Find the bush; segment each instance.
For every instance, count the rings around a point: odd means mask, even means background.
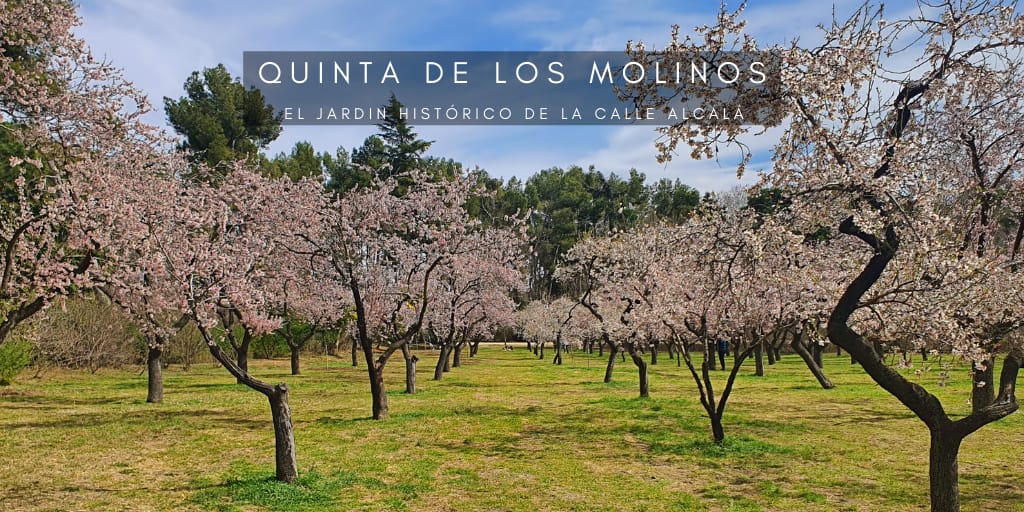
[[[164,365],[179,364],[184,371],[190,371],[192,364],[214,362],[213,358],[209,355],[208,348],[206,344],[194,323],[190,322],[170,339],[164,351],[163,358]]]
[[[5,386],[10,385],[14,378],[16,376],[31,363],[32,351],[32,344],[24,340],[12,340],[0,345],[0,386]]]
[[[36,322],[36,346],[37,364],[65,368],[85,368],[92,372],[104,367],[117,368],[142,362],[144,351],[140,337],[123,312],[118,307],[87,296],[68,299],[65,306],[61,308],[53,307],[47,310],[47,315]]]
[[[288,356],[290,353],[290,349],[283,337],[275,333],[272,333],[261,336],[257,336],[253,339],[251,348],[253,357],[257,359],[271,359]]]

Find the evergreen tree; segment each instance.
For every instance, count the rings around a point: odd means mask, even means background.
[[[377,125],[379,129],[379,137],[385,146],[384,155],[391,168],[387,176],[404,174],[419,167],[422,162],[422,155],[432,146],[432,141],[426,141],[418,138],[418,134],[414,132],[412,127],[402,115],[403,104],[392,94],[386,107],[386,115],[383,121]]]
[[[185,138],[180,148],[192,151],[191,159],[196,162],[204,162],[213,169],[224,168],[222,164],[257,157],[258,152],[281,134],[281,117],[275,114],[272,106],[267,104],[261,92],[255,89],[246,90],[238,78],[233,79],[221,63],[215,67],[193,72],[183,85],[187,95],[176,100],[165,96],[164,103],[168,120],[178,134]]]

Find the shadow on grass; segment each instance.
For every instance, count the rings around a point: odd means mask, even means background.
[[[205,410],[191,410],[184,414],[174,414],[161,410],[155,409],[135,412],[115,411],[91,413],[65,414],[49,420],[5,423],[3,428],[12,429],[22,428],[33,429],[92,428],[107,425],[116,425],[120,428],[142,425],[151,428],[155,422],[162,423],[169,421],[176,421],[180,418],[185,417],[224,424],[234,429],[260,429],[267,428],[270,424],[269,413],[266,419],[255,419],[245,418],[222,412]]]

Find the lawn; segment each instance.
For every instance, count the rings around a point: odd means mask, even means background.
[[[420,353],[419,394],[405,395],[400,357],[389,365],[391,419],[372,422],[365,370],[330,357],[306,357],[303,376],[289,376],[287,360],[251,362],[256,376],[290,384],[301,478],[300,486],[273,483],[273,436],[268,405],[262,396],[234,383],[224,369],[211,365],[167,370],[165,404],[145,404],[146,376],[137,371],[49,372],[33,379],[30,370],[0,394],[0,510],[261,510],[590,511],[927,510],[927,429],[902,406],[874,384],[846,357],[826,356],[826,371],[839,387],[822,391],[797,356],[789,355],[758,379],[751,365],[742,372],[725,416],[726,446],[714,445],[690,375],[664,355],[651,372],[651,399],[637,399],[636,371],[631,362],[619,363],[613,384],[602,384],[604,360],[576,353],[558,368],[520,348],[510,352],[488,347],[437,382],[430,381],[434,353]],[[960,455],[963,510],[1024,510],[1024,415],[1018,413],[967,438]],[[938,362],[920,378],[941,395],[949,411],[968,411],[966,367],[952,367],[948,386],[938,387]]]

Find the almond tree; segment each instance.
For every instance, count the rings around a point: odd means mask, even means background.
[[[388,404],[383,375],[385,366],[395,352],[403,349],[422,328],[427,310],[433,301],[431,285],[436,270],[454,255],[469,253],[488,244],[480,235],[480,222],[470,219],[463,206],[475,189],[475,185],[470,179],[460,178],[450,181],[430,182],[422,175],[412,174],[377,182],[374,187],[354,190],[323,208],[317,235],[307,237],[308,251],[316,262],[318,276],[349,290],[355,314],[354,337],[366,362],[371,391],[373,419],[385,419],[388,415]]]
[[[580,291],[576,301],[598,322],[602,339],[610,347],[604,382],[610,382],[616,358],[620,351],[627,352],[638,369],[640,397],[649,397],[648,364],[640,355],[641,349],[662,327],[655,317],[652,301],[655,290],[660,285],[655,273],[659,263],[669,256],[673,246],[664,242],[663,236],[668,231],[649,226],[641,230],[620,233],[607,237],[586,239],[578,243],[566,256],[566,265],[558,269],[555,277],[564,282],[574,282]]]
[[[915,10],[887,19],[880,7],[865,5],[850,16],[822,27],[822,42],[809,50],[794,44],[773,48],[781,58],[781,87],[769,101],[788,114],[783,135],[773,151],[773,167],[763,180],[787,194],[795,228],[810,231],[822,225],[861,248],[854,253],[862,265],[844,281],[842,294],[832,303],[826,326],[830,341],[849,352],[878,384],[905,405],[929,428],[931,444],[929,465],[931,510],[941,512],[960,510],[957,457],[962,439],[986,425],[1018,410],[1014,387],[1024,351],[1007,333],[1020,326],[1019,279],[1009,271],[1016,268],[1017,242],[995,240],[997,232],[988,220],[1000,181],[1020,174],[1020,121],[1024,22],[1012,3],[986,1],[921,4]],[[953,353],[967,357],[976,365],[974,388],[989,388],[966,417],[952,416],[934,394],[887,364],[872,344],[873,330],[895,325],[897,317],[906,334],[922,345],[941,339]],[[690,145],[696,156],[708,155],[719,143],[742,142],[746,128],[737,124],[704,125],[667,127],[660,154],[667,159],[680,141]],[[757,42],[742,33],[739,13],[722,13],[715,26],[698,29],[697,35],[707,50],[757,49]],[[645,101],[659,103],[649,82],[633,91]],[[1006,352],[998,379],[990,369],[996,349]],[[688,47],[694,41],[673,37],[671,49]],[[746,107],[759,108],[756,101],[742,97]],[[875,310],[889,316],[870,319]]]
[[[276,265],[289,271],[286,276],[272,275],[260,285],[266,288],[268,314],[281,319],[281,326],[273,331],[284,339],[290,350],[291,375],[300,375],[300,352],[316,333],[337,325],[348,314],[350,301],[348,291],[337,286],[332,282],[318,278],[307,255],[301,253],[305,245],[305,239],[297,239],[291,244],[286,244],[275,255]]]
[[[120,227],[107,242],[115,266],[120,262],[115,258],[124,253],[141,254],[143,258],[122,260],[129,268],[118,285],[126,289],[141,289],[143,281],[167,283],[167,302],[195,323],[212,356],[240,382],[266,396],[270,404],[275,433],[276,475],[280,481],[293,482],[297,477],[294,436],[286,383],[272,385],[253,376],[220,347],[226,341],[228,326],[219,325],[225,310],[237,317],[247,330],[256,334],[269,333],[280,326],[280,319],[268,315],[270,298],[265,283],[270,280],[294,278],[294,270],[282,265],[276,257],[299,234],[308,234],[308,218],[313,215],[321,192],[320,184],[309,181],[293,184],[279,180],[270,180],[237,163],[229,178],[216,188],[178,180],[178,171],[160,174],[146,170],[124,174],[119,183],[109,182],[111,195],[122,198],[116,219]],[[156,208],[152,218],[146,208]],[[148,304],[158,311],[156,303]]]
[[[476,249],[471,252],[455,254],[436,271],[436,277],[430,285],[434,303],[428,314],[428,324],[439,341],[440,351],[434,374],[434,380],[440,380],[450,364],[457,367],[460,363],[461,351],[471,336],[488,335],[501,325],[502,319],[510,317],[515,307],[510,295],[513,291],[525,292],[525,279],[519,268],[524,240],[516,237],[514,231],[502,228],[490,228],[479,233],[479,240],[475,241]],[[455,360],[452,364],[449,357],[454,355]]]
[[[534,300],[515,313],[515,323],[522,339],[535,347],[534,352],[539,354],[539,358],[543,359],[543,348],[549,340],[555,340],[560,322],[560,318],[564,318],[563,312],[567,313],[569,309],[556,306],[557,301],[547,302],[543,300]]]
[[[95,60],[72,30],[78,22],[72,3],[41,0],[5,2],[0,12],[0,140],[12,141],[16,154],[3,155],[3,192],[0,207],[0,343],[4,342],[16,326],[74,288],[88,288],[95,273],[94,257],[101,249],[96,233],[110,225],[89,207],[90,198],[83,189],[115,168],[131,167],[140,153],[137,148],[151,145],[151,129],[138,121],[147,108],[144,98],[109,64]]]

